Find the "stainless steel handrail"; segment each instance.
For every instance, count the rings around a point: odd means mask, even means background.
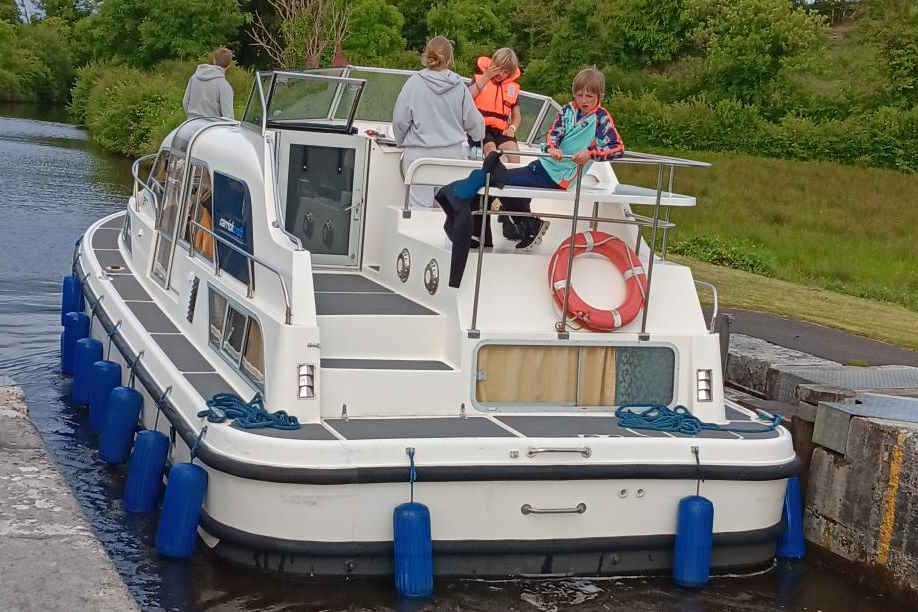
[[[279,270],[270,264],[247,252],[234,245],[225,239],[217,235],[210,229],[205,227],[193,219],[188,222],[198,230],[203,231],[215,240],[220,243],[246,258],[249,271],[249,280],[248,287],[250,291],[249,297],[252,297],[254,290],[254,284],[253,263],[260,265],[274,274],[278,279],[284,296],[285,306],[285,323],[290,325],[292,317],[292,305],[288,288],[286,282]],[[214,252],[214,259],[217,260],[217,250],[215,247]]]
[[[530,504],[523,504],[520,509],[520,510],[523,515],[537,514],[582,514],[586,512],[587,508],[586,504],[582,502],[573,507],[549,508],[539,508],[535,507]]]
[[[660,220],[660,212],[663,190],[663,166],[711,167],[709,163],[673,157],[633,152],[626,156],[606,161],[638,165],[658,165],[657,185],[653,216],[647,224],[647,218],[640,215],[631,214],[633,221],[620,220],[620,223],[651,227],[650,250],[646,275],[647,282],[642,314],[641,329],[637,339],[644,341],[649,340],[646,328],[652,282],[652,277],[655,254],[657,230],[661,228],[665,231],[675,226],[667,220]],[[481,273],[485,249],[484,245],[487,220],[483,219],[479,237],[477,271],[473,301],[472,324],[468,332],[468,337],[475,338],[480,337],[480,332],[477,328],[477,318],[480,295]],[[555,214],[542,216],[571,220],[571,231],[569,244],[573,245],[578,221],[588,221],[595,222],[603,220],[595,215],[580,217],[579,211],[582,177],[582,167],[578,167],[577,172],[573,214],[569,216]],[[567,328],[568,306],[573,265],[574,248],[571,248],[568,257],[568,267],[560,319],[556,324],[556,329],[559,339],[569,339]],[[489,211],[486,201],[490,187],[490,174],[486,174],[485,190],[483,194],[480,210],[471,214],[476,215],[539,216],[533,213],[516,213],[509,211]],[[552,157],[545,153],[514,151],[518,155],[530,157]],[[641,234],[639,228],[637,232],[637,254],[641,241]],[[574,156],[562,156],[562,159],[572,160]],[[672,169],[670,179],[670,194],[672,182]]]
[[[719,313],[719,301],[717,288],[714,284],[703,281],[695,280],[694,282],[697,287],[705,288],[711,291],[713,298],[713,309],[708,327],[709,331],[713,331],[714,324]]]
[[[572,448],[568,447],[530,447],[527,452],[527,457],[533,457],[539,454],[552,453],[575,453],[587,458],[591,457],[592,453],[590,447],[576,447]]]
[[[159,199],[157,195],[147,184],[148,183],[138,176],[140,164],[151,159],[155,159],[159,153],[155,153],[142,156],[134,161],[131,168],[131,172],[133,179],[133,196],[135,204],[135,209],[139,211],[138,190],[138,186],[144,191],[148,192],[153,198],[154,216],[158,223],[159,211]]]
[[[272,136],[269,140],[269,135],[265,133],[265,142],[269,157],[265,164],[270,163],[272,170],[272,177],[271,192],[274,200],[275,220],[272,225],[281,231],[294,243],[296,250],[300,251],[305,250],[299,237],[287,230],[282,219],[282,213],[280,207],[280,200],[278,192],[277,179],[277,165],[275,159],[274,148],[275,142]]]

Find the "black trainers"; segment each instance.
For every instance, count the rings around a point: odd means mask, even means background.
[[[531,233],[526,236],[516,244],[516,249],[528,249],[535,245],[539,244],[547,231],[549,226],[549,222],[544,220],[540,220],[540,224],[536,232]]]

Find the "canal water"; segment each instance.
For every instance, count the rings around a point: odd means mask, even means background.
[[[74,242],[92,221],[124,207],[131,186],[130,161],[101,152],[90,143],[84,131],[66,123],[66,115],[41,114],[31,107],[0,106],[0,374],[10,375],[26,389],[31,416],[133,596],[144,610],[384,611],[389,610],[519,611],[678,610],[786,610],[874,612],[900,609],[885,598],[859,590],[849,579],[811,562],[782,565],[756,575],[715,577],[704,591],[675,589],[666,578],[569,579],[542,581],[438,581],[434,600],[418,604],[397,601],[389,582],[301,580],[261,574],[253,570],[236,568],[214,558],[201,545],[188,563],[160,559],[154,549],[155,517],[125,514],[121,499],[126,469],[108,467],[97,457],[96,440],[88,431],[86,411],[69,407],[70,380],[59,375],[59,291],[61,279],[68,271]],[[389,512],[387,507],[367,511]]]

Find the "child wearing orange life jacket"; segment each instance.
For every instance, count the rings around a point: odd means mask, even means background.
[[[477,59],[477,69],[469,88],[477,107],[485,121],[485,135],[482,141],[482,152],[484,156],[497,149],[506,150],[518,150],[516,132],[522,120],[518,102],[520,87],[517,81],[521,74],[517,57],[511,48],[499,48],[490,58],[482,56]],[[518,156],[511,155],[506,158],[511,162],[519,162]]]

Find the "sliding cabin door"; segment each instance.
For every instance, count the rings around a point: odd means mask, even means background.
[[[360,265],[369,144],[363,136],[321,132],[285,130],[278,133],[278,163],[279,195],[285,203],[284,217],[285,229],[299,238],[306,250],[310,251],[314,265],[356,267]]]

